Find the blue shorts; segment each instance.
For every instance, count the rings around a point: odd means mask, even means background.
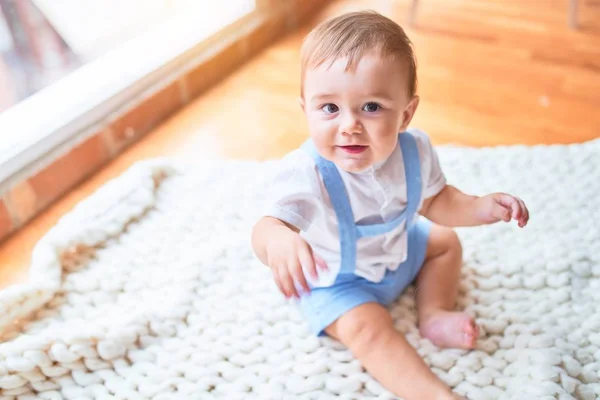
[[[343,315],[353,308],[365,303],[374,302],[387,306],[397,299],[404,290],[414,281],[421,269],[425,260],[428,241],[432,223],[422,217],[408,230],[408,241],[407,245],[408,251],[407,259],[394,271],[387,271],[382,281],[375,283],[353,274],[339,275],[332,287],[313,288],[310,293],[301,297],[300,307],[312,330],[318,336],[325,336],[325,329]]]

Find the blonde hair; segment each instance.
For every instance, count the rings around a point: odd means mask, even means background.
[[[415,95],[417,87],[416,60],[411,42],[401,27],[394,21],[374,11],[361,11],[348,13],[323,22],[308,34],[303,43],[301,50],[301,78],[303,83],[307,69],[317,67],[326,62],[332,63],[336,60],[344,57],[348,58],[346,70],[354,68],[363,56],[374,49],[378,50],[383,57],[404,62],[408,71],[408,93],[410,97]]]

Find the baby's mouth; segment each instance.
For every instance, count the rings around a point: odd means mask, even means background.
[[[347,152],[351,154],[357,154],[361,153],[367,149],[368,147],[369,146],[355,145],[351,145],[349,146],[338,146],[338,147]]]

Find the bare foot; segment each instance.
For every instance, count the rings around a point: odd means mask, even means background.
[[[468,314],[461,312],[453,312],[440,310],[431,314],[419,323],[420,331],[422,336],[427,338],[438,347],[447,348],[473,349],[479,335],[479,329],[472,318]]]

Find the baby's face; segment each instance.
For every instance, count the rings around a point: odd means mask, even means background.
[[[338,59],[330,67],[328,62],[316,68],[307,70],[304,79],[304,94],[301,103],[307,117],[311,137],[320,155],[348,172],[359,172],[388,158],[397,146],[397,134],[405,130],[418,104],[418,97],[409,98],[407,87],[407,72],[400,62],[382,59],[376,51],[364,56],[353,70],[345,71],[347,59]]]

